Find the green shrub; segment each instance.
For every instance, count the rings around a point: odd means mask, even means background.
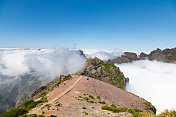
[[[119,112],[127,112],[128,110],[128,108],[124,107],[119,107]]]
[[[100,99],[100,96],[97,96],[97,99]]]
[[[103,106],[102,105],[101,109],[106,110],[110,110],[110,107],[107,105]]]
[[[87,114],[88,116],[88,112],[84,112],[86,116]]]
[[[26,109],[28,110],[28,111],[32,109],[33,108],[34,108],[39,104],[44,102],[46,100],[41,100],[45,98],[43,98],[40,100],[35,102],[34,100],[30,100],[23,103],[23,105],[19,106]]]
[[[86,101],[90,103],[96,103],[93,101]]]
[[[125,107],[117,107],[113,104],[109,106],[108,105],[102,106],[101,109],[111,111],[115,113],[124,112],[128,112],[132,114],[133,116],[134,117],[139,117],[139,115],[142,111],[138,109],[129,109]]]
[[[92,99],[93,99],[95,98],[91,95],[88,96]]]
[[[134,117],[139,117],[140,112],[143,112],[141,110],[137,109],[128,109],[128,112],[132,114],[133,116]]]
[[[112,107],[116,107],[117,106],[113,104],[109,105]]]
[[[107,103],[104,101],[98,101],[98,103],[105,104]]]
[[[168,109],[165,110],[156,116],[157,117],[176,117],[176,110],[166,110]]]
[[[86,107],[82,107],[82,109],[88,109]]]

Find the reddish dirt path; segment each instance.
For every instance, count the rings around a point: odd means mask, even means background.
[[[38,113],[42,114],[42,110],[40,109],[44,108],[45,105],[52,104],[61,98],[62,96],[71,91],[71,89],[73,89],[76,84],[81,80],[82,76],[78,77],[73,78],[76,80],[71,86],[70,86],[66,89],[65,90],[57,91],[53,91],[57,93],[54,93],[55,94],[51,97],[49,98],[51,99],[47,100],[49,101],[40,106],[30,111],[29,114],[34,114],[32,113],[40,114]],[[50,94],[48,95],[52,95],[52,93]]]

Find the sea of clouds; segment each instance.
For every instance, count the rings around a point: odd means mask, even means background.
[[[142,60],[140,61],[138,61],[130,63],[121,64],[117,65],[119,67],[126,77],[129,77],[129,83],[126,88],[126,90],[135,94],[151,102],[157,109],[157,113],[159,113],[165,109],[176,109],[176,95],[175,91],[176,87],[175,82],[176,84],[176,64],[165,63],[156,61]]]
[[[103,50],[89,49],[82,49],[87,58],[91,57],[94,58],[92,57],[97,57],[102,60],[106,61],[110,59],[113,59],[122,55],[123,54],[122,50],[118,49],[115,49],[111,51],[109,50]]]
[[[67,74],[76,72],[81,69],[82,69],[85,63],[86,59],[82,56],[80,55],[78,51],[74,50],[70,50],[65,48],[57,47],[58,48],[46,49],[17,49],[19,48],[14,49],[2,48],[0,50],[0,85],[6,80],[2,80],[4,79],[10,77],[10,78],[19,79],[21,75],[26,74],[33,72],[40,76],[40,80],[49,82],[63,74]]]

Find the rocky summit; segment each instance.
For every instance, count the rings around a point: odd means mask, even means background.
[[[77,74],[81,75],[86,76],[100,80],[101,80],[108,83],[113,85],[119,88],[123,89],[125,88],[125,84],[127,80],[128,82],[127,77],[126,79],[121,71],[120,71],[119,67],[115,66],[112,62],[109,61],[105,62],[101,60],[96,57],[94,58],[89,58],[86,63],[84,69],[76,73]]]
[[[138,58],[136,53],[130,52],[125,52],[124,54],[119,57],[116,58],[112,60],[114,63],[118,63],[118,64],[131,62],[134,61],[139,60],[139,58]]]

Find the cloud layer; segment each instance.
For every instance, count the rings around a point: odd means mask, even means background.
[[[176,110],[176,95],[175,91],[176,87],[175,82],[176,84],[176,64],[172,64],[159,62],[155,61],[144,60],[142,61],[138,61],[131,63],[129,63],[118,65],[126,77],[129,77],[129,83],[126,88],[126,90],[140,96],[149,101],[157,108],[157,113],[159,113],[165,109],[170,109],[175,108]]]
[[[122,55],[123,53],[121,50],[117,49],[116,49],[113,51],[101,50],[89,49],[85,50],[87,49],[83,49],[83,51],[87,58],[92,57],[97,57],[102,60],[103,60],[107,61],[105,60],[113,59],[117,57]]]
[[[21,49],[0,49],[0,76],[1,82],[2,84],[2,79],[8,77],[15,78],[19,78],[21,75],[29,73],[34,72],[41,76],[41,80],[46,81],[44,80],[48,80],[50,81],[62,74],[74,73],[75,72],[79,70],[83,67],[86,60],[86,59],[79,55],[78,51],[75,51],[64,48],[55,48],[53,49],[27,49],[29,50]]]

